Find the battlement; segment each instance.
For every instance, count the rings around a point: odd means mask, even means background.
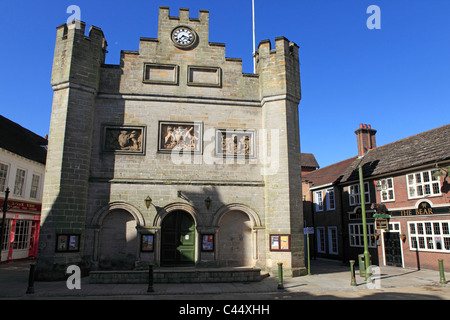
[[[57,31],[54,55],[51,84],[55,90],[61,89],[61,84],[74,83],[97,91],[100,67],[105,61],[106,50],[107,44],[102,29],[92,26],[89,29],[89,34],[85,36],[86,28],[86,22],[75,20],[71,23],[66,23],[57,27]]]
[[[277,37],[275,40],[275,48],[272,49],[270,40],[264,40],[260,42],[256,55],[256,71],[260,78],[261,91],[263,97],[282,95],[286,94],[294,99],[299,101],[301,97],[300,84],[299,59],[299,47],[295,43],[291,42],[285,37]]]
[[[190,17],[190,13],[189,9],[183,8],[179,8],[179,17],[170,16],[170,12],[169,7],[159,7],[158,39],[161,43],[165,43],[171,39],[167,37],[167,34],[177,26],[183,25],[192,28],[199,35],[200,41],[199,46],[208,46],[209,40],[209,10],[199,10],[198,18],[194,18]]]
[[[187,8],[180,8],[179,11],[179,15],[178,17],[172,16],[170,16],[170,8],[165,6],[161,6],[160,8],[159,6],[159,13],[160,19],[163,18],[167,18],[171,20],[176,20],[179,22],[189,22],[187,21],[194,22],[209,22],[209,11],[207,10],[202,10],[204,9],[199,10],[199,17],[197,18],[191,18],[190,15],[190,10]]]
[[[106,42],[104,34],[101,28],[94,26],[90,26],[88,35],[85,34],[86,30],[86,22],[75,20],[68,24],[66,23],[57,27],[57,39],[61,39],[64,40],[68,38],[69,33],[73,33],[74,35],[78,35],[83,37],[86,39],[94,39],[103,41],[106,48]]]
[[[256,56],[263,56],[275,54],[288,53],[291,55],[298,57],[298,45],[290,41],[283,36],[275,38],[275,49],[272,49],[271,45],[271,41],[267,39],[261,41],[256,52]]]

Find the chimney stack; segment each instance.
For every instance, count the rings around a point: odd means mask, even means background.
[[[375,135],[377,131],[373,129],[371,129],[371,125],[364,124],[360,124],[359,129],[356,130],[355,133],[357,135],[358,155],[359,157],[363,156],[366,152],[372,149],[376,148],[376,142]]]

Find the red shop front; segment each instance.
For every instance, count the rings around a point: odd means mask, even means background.
[[[32,203],[23,201],[12,200],[8,200],[8,210],[6,214],[5,230],[3,233],[3,238],[1,252],[1,262],[4,262],[37,257],[37,252],[39,235],[41,204]],[[4,207],[3,206],[4,199],[0,199],[0,208]],[[0,216],[0,222],[3,215]]]

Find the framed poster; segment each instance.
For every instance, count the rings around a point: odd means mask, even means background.
[[[68,236],[69,240],[68,247],[68,251],[79,251],[79,246],[80,236],[78,235],[70,235]]]
[[[221,129],[216,129],[216,156],[232,156],[250,158],[256,158],[255,135],[255,130],[243,130]]]
[[[154,250],[154,235],[152,234],[145,234],[141,235],[141,251],[146,252],[153,252]]]
[[[183,122],[163,121],[159,121],[159,136],[158,151],[170,153],[173,152],[182,152],[201,153],[202,151],[203,126],[201,122]]]
[[[273,235],[271,235],[270,238],[270,249],[271,251],[278,250],[279,250],[279,236]]]
[[[212,234],[205,234],[203,235],[202,236],[202,251],[209,252],[214,251],[214,235]]]
[[[270,251],[290,251],[290,235],[286,234],[280,234],[276,235],[270,235]]]
[[[68,236],[66,235],[58,235],[57,238],[57,246],[56,251],[59,252],[63,252],[67,251],[68,245]]]
[[[57,234],[56,252],[79,252],[80,235],[76,234],[59,234],[58,236]]]

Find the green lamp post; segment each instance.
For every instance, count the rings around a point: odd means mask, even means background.
[[[368,270],[368,266],[370,259],[368,248],[367,226],[366,222],[365,201],[364,189],[363,174],[362,168],[360,163],[358,170],[359,170],[360,195],[361,205],[362,222],[363,230],[364,255],[365,277],[366,281],[368,279],[369,275],[367,271]]]

